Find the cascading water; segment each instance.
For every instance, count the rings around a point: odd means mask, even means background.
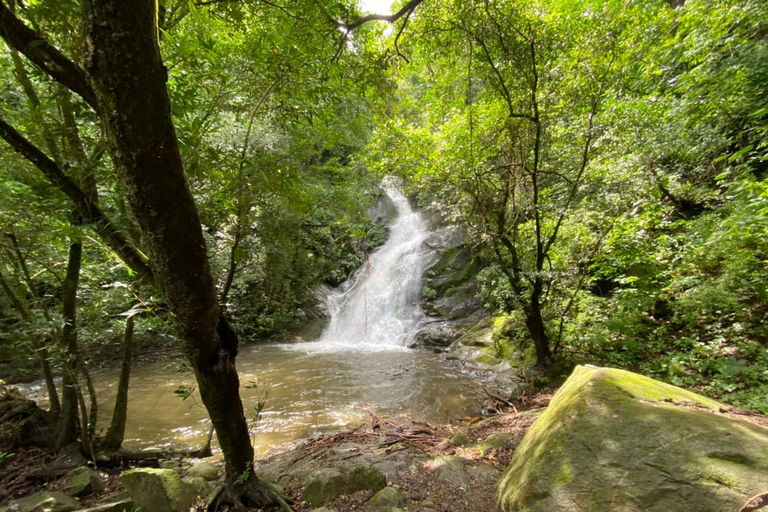
[[[322,345],[349,346],[386,349],[407,346],[424,320],[424,315],[419,305],[419,297],[421,290],[421,279],[428,255],[421,245],[428,234],[425,224],[419,213],[413,210],[405,197],[398,189],[393,180],[384,180],[383,189],[396,206],[398,216],[392,225],[388,241],[370,256],[365,264],[348,281],[328,297],[331,320],[318,343]]]

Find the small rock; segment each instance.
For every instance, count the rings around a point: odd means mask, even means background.
[[[101,492],[105,487],[105,483],[102,477],[95,471],[87,467],[80,467],[71,471],[67,474],[68,486],[68,494],[75,497],[82,497]]]
[[[198,464],[189,468],[187,472],[188,476],[195,477],[199,477],[203,478],[208,481],[214,481],[218,479],[219,475],[219,471],[217,467],[207,462],[202,462]]]
[[[15,512],[71,512],[77,509],[79,504],[75,499],[61,492],[44,492],[13,501],[8,504],[7,510]]]
[[[310,512],[336,512],[336,510],[325,507],[319,507],[321,508],[314,509]]]
[[[393,487],[385,487],[385,488],[376,493],[368,502],[373,506],[381,508],[386,507],[394,507],[404,505],[406,501],[406,496],[400,489]]]

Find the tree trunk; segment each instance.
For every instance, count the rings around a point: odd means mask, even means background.
[[[133,315],[127,318],[123,344],[123,358],[116,399],[113,413],[111,423],[106,436],[104,447],[108,450],[118,450],[122,444],[124,438],[127,415],[128,397],[134,340],[134,325],[135,319]]]
[[[62,409],[57,439],[57,449],[60,449],[76,440],[78,436],[78,402],[77,375],[79,358],[77,338],[76,317],[76,300],[82,256],[82,244],[78,241],[74,241],[70,246],[67,270],[63,284],[63,309],[64,325],[61,338],[62,350],[67,356],[63,362]]]
[[[229,483],[234,489],[236,481],[246,482],[240,489],[246,501],[260,506],[282,501],[267,490],[252,472],[253,452],[243,407],[239,393],[239,381],[235,366],[237,339],[224,320],[220,322],[216,292],[210,269],[199,217],[186,181],[170,109],[170,102],[166,87],[167,71],[162,62],[157,34],[156,0],[85,0],[84,5],[87,54],[86,65],[92,86],[95,91],[116,169],[148,247],[154,273],[174,317],[176,328],[195,373],[201,398],[208,411],[224,455]]]
[[[530,297],[530,302],[524,308],[526,326],[536,349],[537,358],[536,365],[539,367],[544,367],[548,365],[552,356],[550,346],[550,340],[545,327],[541,310],[541,294],[543,285],[537,278],[534,282]]]

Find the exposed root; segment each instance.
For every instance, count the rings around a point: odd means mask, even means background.
[[[222,494],[216,501],[214,508],[222,504],[226,504],[231,506],[233,510],[243,512],[251,508],[278,507],[285,512],[294,512],[289,503],[289,499],[284,496],[270,483],[253,476],[244,484],[231,486],[224,490]]]

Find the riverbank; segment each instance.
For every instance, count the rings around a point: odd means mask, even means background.
[[[387,486],[398,490],[394,501],[410,511],[493,512],[493,487],[522,437],[551,398],[551,393],[540,393],[513,405],[496,402],[493,406],[498,410],[512,411],[485,418],[478,415],[460,418],[441,424],[412,420],[409,413],[394,416],[370,414],[368,421],[353,428],[317,435],[299,442],[293,449],[257,460],[254,466],[256,473],[280,487],[294,502],[295,512],[307,512],[322,505],[337,511],[358,510],[365,512],[382,509],[371,499],[375,491],[369,488],[353,492],[327,484],[357,468],[369,468],[372,474],[380,474]],[[0,504],[44,491],[66,492],[70,486],[69,472],[86,463],[82,458],[57,455],[43,449],[23,449],[0,465]],[[113,500],[125,490],[118,477],[126,468],[96,469],[104,484],[103,490],[78,498],[79,510]],[[173,459],[160,462],[160,466],[188,476],[200,461]],[[311,486],[324,488],[319,494],[307,494]],[[221,462],[213,458],[214,464],[222,475]],[[196,510],[204,511],[203,503],[198,503]]]

